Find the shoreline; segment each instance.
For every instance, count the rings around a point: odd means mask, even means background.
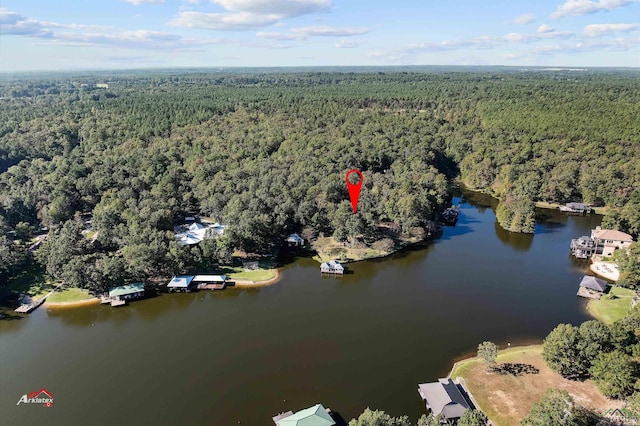
[[[71,308],[99,304],[100,300],[101,299],[93,297],[95,298],[76,300],[78,301],[56,302],[49,302],[45,301],[42,306],[45,308],[55,308],[53,309],[61,308]]]
[[[235,279],[231,278],[235,284],[234,287],[245,288],[253,288],[269,286],[275,284],[281,280],[281,271],[277,268],[275,268],[270,270],[274,272],[275,276],[269,279],[260,281],[256,281],[245,279]]]

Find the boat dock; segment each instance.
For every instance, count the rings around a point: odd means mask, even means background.
[[[21,304],[17,309],[16,307],[15,312],[22,313],[29,313],[31,312],[44,303],[48,295],[47,295],[35,301],[29,302],[31,303]]]
[[[579,215],[591,213],[591,209],[590,205],[582,203],[572,202],[558,207],[560,211],[567,213],[574,214],[579,214]]]

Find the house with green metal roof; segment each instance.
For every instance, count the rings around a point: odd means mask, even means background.
[[[123,306],[127,301],[143,297],[144,295],[144,283],[134,283],[111,288],[109,291],[108,296],[104,295],[101,299],[101,303],[109,303],[113,306]]]
[[[141,297],[144,295],[144,283],[134,283],[121,286],[111,288],[109,291],[109,297],[114,298],[118,297],[127,299]]]
[[[330,410],[324,408],[322,404],[318,404],[314,406],[294,413],[290,411],[274,417],[273,418],[274,423],[278,426],[334,426],[336,424],[329,414]]]

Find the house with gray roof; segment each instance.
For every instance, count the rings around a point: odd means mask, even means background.
[[[425,402],[428,409],[432,412],[434,416],[442,415],[446,421],[456,420],[461,417],[466,410],[470,408],[470,404],[460,390],[457,384],[450,378],[440,379],[436,382],[421,384],[418,385],[418,391],[421,397]]]
[[[609,284],[604,280],[590,276],[583,276],[583,277],[580,283],[579,288],[577,295],[583,297],[594,299],[600,299],[602,295],[606,290]]]

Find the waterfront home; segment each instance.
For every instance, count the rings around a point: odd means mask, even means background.
[[[144,283],[134,283],[110,288],[108,295],[101,298],[101,303],[109,303],[113,306],[120,306],[125,304],[129,301],[144,297]]]
[[[596,246],[595,242],[591,237],[587,236],[583,236],[576,239],[571,239],[570,250],[571,254],[577,258],[582,259],[587,259],[596,253]]]
[[[184,224],[174,227],[175,238],[181,246],[198,244],[205,239],[210,239],[224,234],[224,226],[217,223],[212,224],[205,221],[201,222],[195,222],[188,224]],[[184,218],[187,219],[196,219],[194,218]]]
[[[577,295],[582,297],[594,299],[600,299],[602,295],[606,290],[608,286],[607,282],[601,279],[596,278],[592,276],[583,276],[583,277],[580,283],[579,288]]]
[[[290,411],[274,416],[272,419],[277,426],[303,426],[307,425],[312,426],[333,426],[337,424],[330,415],[331,411],[329,408],[325,409],[322,404],[317,404],[314,406],[294,413]]]
[[[194,276],[179,275],[173,277],[171,281],[167,284],[167,288],[171,291],[190,291],[192,283]]]
[[[605,257],[611,256],[616,249],[625,249],[629,247],[633,241],[632,236],[623,232],[615,230],[603,229],[598,225],[594,230],[591,231],[591,237],[594,241],[596,246],[596,253]]]
[[[586,214],[591,213],[591,208],[588,204],[573,202],[571,202],[559,207],[560,211],[569,213]]]
[[[427,408],[431,411],[434,416],[442,415],[445,421],[449,422],[455,421],[461,417],[466,410],[471,408],[471,404],[461,392],[460,385],[449,378],[440,379],[436,382],[421,384],[418,385],[418,391]]]
[[[193,277],[192,283],[199,289],[214,290],[221,290],[226,287],[227,275],[197,275]]]
[[[295,233],[288,236],[285,241],[287,242],[289,246],[303,246],[304,244],[304,240],[301,236],[296,233]]]
[[[340,274],[340,275],[344,273],[344,267],[336,260],[331,260],[330,262],[326,263],[322,263],[320,267],[321,271],[321,273],[336,274]]]

